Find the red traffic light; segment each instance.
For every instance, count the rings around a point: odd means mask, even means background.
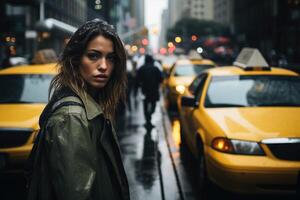
[[[196,35],[192,35],[191,38],[192,41],[196,41],[198,39]]]

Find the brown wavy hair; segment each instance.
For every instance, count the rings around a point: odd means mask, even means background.
[[[59,69],[59,73],[55,76],[50,85],[50,93],[57,91],[65,87],[68,87],[79,94],[86,95],[87,93],[87,85],[80,73],[81,60],[86,50],[88,43],[96,37],[100,35],[112,41],[114,48],[114,52],[116,56],[114,63],[114,68],[109,81],[104,88],[101,88],[99,93],[98,102],[102,108],[106,117],[111,118],[113,117],[116,111],[118,104],[123,101],[125,104],[127,79],[126,74],[126,53],[123,44],[112,25],[110,25],[105,21],[98,19],[94,19],[83,24],[73,35],[64,49],[58,61]]]

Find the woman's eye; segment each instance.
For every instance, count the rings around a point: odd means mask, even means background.
[[[112,62],[116,61],[115,60],[115,56],[108,56],[107,59],[108,60]]]
[[[97,60],[99,58],[99,54],[95,53],[89,53],[88,52],[87,57],[92,60]]]

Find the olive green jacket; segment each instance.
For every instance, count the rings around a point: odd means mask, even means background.
[[[121,199],[125,200],[130,199],[127,179],[122,162],[120,151],[116,134],[109,120],[105,119],[101,108],[89,95],[85,97],[78,95],[78,97],[64,97],[59,101],[75,101],[83,104],[83,106],[70,105],[62,107],[55,111],[49,118],[45,126],[45,137],[41,139],[42,146],[41,150],[41,159],[38,165],[38,169],[34,169],[31,185],[29,191],[28,199],[56,200],[108,200]]]

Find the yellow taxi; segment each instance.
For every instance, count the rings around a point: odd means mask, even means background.
[[[192,59],[186,58],[180,58],[174,63],[170,69],[169,73],[164,83],[165,94],[168,107],[171,107],[176,106],[177,100],[180,94],[183,94],[186,88],[193,80],[196,76],[204,70],[215,67],[215,63],[212,61],[208,59],[203,59],[199,58],[195,59],[191,58]]]
[[[198,75],[178,101],[181,130],[181,147],[188,150],[197,160],[197,170],[200,186],[204,186],[208,183],[212,183],[228,191],[240,193],[295,193],[300,187],[300,90],[300,77],[294,72],[284,69],[269,67],[257,49],[244,48],[239,55],[233,66],[210,69]]]
[[[8,171],[13,169],[17,169],[24,164],[24,162],[27,158],[32,148],[34,140],[39,129],[38,121],[41,113],[48,101],[48,90],[51,80],[57,72],[56,64],[44,64],[40,65],[32,65],[11,67],[0,71],[0,152],[0,171]]]

